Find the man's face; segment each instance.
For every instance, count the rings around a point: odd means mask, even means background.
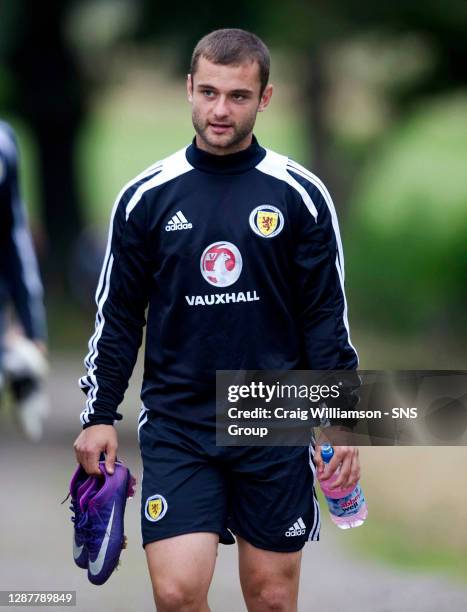
[[[213,154],[222,155],[233,153],[245,148],[251,143],[252,133],[255,124],[257,112],[267,107],[272,93],[272,85],[268,85],[260,98],[260,84],[259,67],[257,61],[234,65],[221,65],[213,63],[200,56],[196,72],[193,76],[188,74],[187,84],[188,98],[192,105],[192,121],[197,134],[196,139],[197,146]]]

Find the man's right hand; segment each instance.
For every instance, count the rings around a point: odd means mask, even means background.
[[[118,444],[117,433],[114,425],[105,425],[101,424],[91,426],[83,430],[74,442],[74,448],[77,461],[81,464],[88,475],[102,475],[98,465],[101,452],[104,452],[106,456],[105,464],[107,473],[113,474]]]

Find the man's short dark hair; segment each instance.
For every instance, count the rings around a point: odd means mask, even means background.
[[[257,61],[259,66],[259,72],[261,88],[260,93],[261,96],[269,80],[270,62],[270,56],[268,48],[259,37],[252,33],[241,29],[230,28],[216,30],[204,36],[197,44],[192,54],[190,72],[192,76],[196,73],[199,58],[203,57],[212,63],[224,65],[239,65],[245,62]]]

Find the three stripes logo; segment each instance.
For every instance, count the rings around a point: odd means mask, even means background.
[[[306,530],[306,526],[304,522],[300,516],[295,523],[285,532],[285,536],[288,537],[292,537],[304,535]]]
[[[175,231],[179,230],[192,229],[193,225],[188,221],[181,211],[178,211],[168,222],[168,223],[165,227],[165,231]]]

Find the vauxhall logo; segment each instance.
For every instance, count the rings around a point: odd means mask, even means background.
[[[206,282],[213,286],[221,288],[226,287],[235,283],[241,275],[243,264],[242,256],[238,248],[234,244],[224,241],[210,244],[202,253],[200,261],[200,268],[201,274]],[[246,291],[248,292],[216,293],[211,294],[184,296],[189,306],[208,306],[222,304],[259,301],[260,299],[256,291]]]
[[[201,296],[202,295],[194,296],[185,296],[187,303],[191,306],[206,306],[219,304],[223,304],[259,301],[260,299],[256,291],[246,291],[248,292],[212,294]]]

